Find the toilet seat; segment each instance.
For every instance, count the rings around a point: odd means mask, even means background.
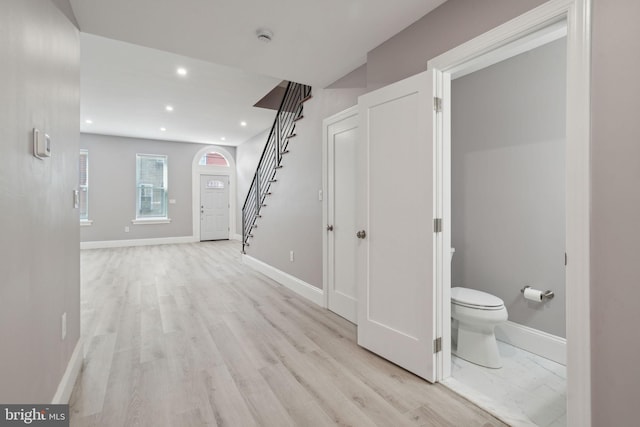
[[[493,295],[480,291],[472,289],[460,287],[451,287],[451,303],[456,305],[479,310],[500,310],[504,308],[504,301]]]

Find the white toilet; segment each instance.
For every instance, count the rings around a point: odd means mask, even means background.
[[[502,366],[494,332],[495,326],[506,321],[509,316],[502,300],[495,296],[481,291],[460,287],[452,287],[451,292],[452,342],[452,353],[461,358],[473,363],[490,368],[501,368]]]

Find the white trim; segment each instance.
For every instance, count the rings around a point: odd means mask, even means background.
[[[89,219],[85,220],[80,220],[80,226],[83,227],[92,226],[93,224],[93,220],[88,220]]]
[[[591,427],[591,421],[590,262],[590,198],[591,194],[590,163],[590,101],[591,0],[552,0],[498,27],[429,61],[428,68],[443,72],[446,78],[473,64],[479,57],[488,54],[560,21],[567,20],[567,57],[566,182],[567,193],[566,216],[566,244],[569,262],[566,268],[566,288],[567,298],[566,317],[567,339],[567,426],[572,427]],[[441,304],[446,307],[447,287],[451,286],[438,281],[436,288],[440,287]],[[445,100],[443,112],[445,128],[450,125],[450,109]],[[445,172],[442,187],[437,191],[450,191],[450,178]],[[445,342],[450,339],[450,329],[444,328],[440,332]],[[444,207],[443,223],[448,224],[450,220]],[[438,268],[444,268],[449,264],[445,262]],[[445,226],[444,233],[451,233]],[[443,363],[444,369],[451,364]],[[451,375],[450,370],[442,376]],[[451,358],[446,353],[443,358]]]
[[[242,235],[240,234],[235,233],[231,233],[230,235],[230,239],[238,241],[242,241]]]
[[[257,271],[263,274],[308,300],[324,308],[324,294],[323,290],[311,285],[306,282],[248,255],[244,254],[243,253],[242,258],[243,263]]]
[[[496,326],[495,331],[496,338],[501,341],[561,364],[566,366],[566,339],[532,328],[510,321],[508,321],[503,324]]]
[[[139,225],[150,225],[163,224],[167,224],[171,222],[171,218],[151,218],[147,219],[140,218],[131,220],[132,224]]]
[[[198,239],[194,239],[193,236],[184,236],[180,237],[153,238],[143,239],[121,240],[97,241],[88,241],[80,243],[80,249],[94,249],[109,248],[124,247],[147,246],[153,245],[174,244],[194,243],[199,241]]]
[[[67,366],[52,400],[51,404],[68,404],[76,381],[81,370],[83,362],[83,342],[82,338],[79,338]]]
[[[328,156],[329,152],[328,141],[328,127],[332,124],[343,120],[353,116],[358,115],[358,106],[356,105],[324,119],[322,126],[323,135],[322,153],[322,213],[323,235],[322,239],[323,255],[323,282],[324,298],[323,305],[325,309],[329,307],[328,285],[329,270],[328,255],[329,253],[328,234],[325,227],[329,224],[328,200],[329,190],[329,178],[328,173],[329,161]],[[352,322],[357,324],[357,318]]]
[[[199,203],[200,195],[200,175],[217,175],[229,177],[229,202],[230,206],[229,211],[229,225],[230,237],[235,233],[236,229],[237,195],[236,163],[234,158],[229,151],[222,147],[217,145],[209,145],[200,149],[194,156],[192,163],[192,227],[193,237],[196,241],[200,241],[200,207]],[[212,151],[217,152],[223,155],[229,163],[229,167],[219,166],[203,166],[198,164],[204,154]]]

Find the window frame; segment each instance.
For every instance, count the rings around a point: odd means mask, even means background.
[[[169,206],[168,199],[168,155],[160,154],[137,153],[136,158],[135,206],[135,219],[131,221],[136,224],[166,223],[170,222],[168,215]],[[151,186],[151,203],[153,203],[154,195],[155,191],[159,189],[163,191],[161,203],[163,212],[159,215],[154,214],[150,215],[141,214],[141,186],[147,183],[141,182],[140,171],[140,167],[142,159],[149,159],[162,160],[163,164],[163,187],[155,187]]]

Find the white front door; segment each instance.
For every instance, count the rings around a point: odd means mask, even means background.
[[[359,230],[358,319],[358,344],[429,381],[436,381],[436,358],[434,346],[436,336],[435,283],[434,182],[434,141],[435,131],[434,92],[435,84],[433,71],[428,71],[359,97],[361,148],[359,156],[361,161],[360,173],[363,191],[359,199]]]
[[[358,139],[358,118],[356,108],[345,114],[341,114],[325,120],[327,152],[327,268],[328,309],[352,322],[357,323],[357,285],[356,280],[357,246],[356,229],[357,223],[356,202]]]
[[[201,175],[200,182],[200,241],[229,239],[229,176]]]

